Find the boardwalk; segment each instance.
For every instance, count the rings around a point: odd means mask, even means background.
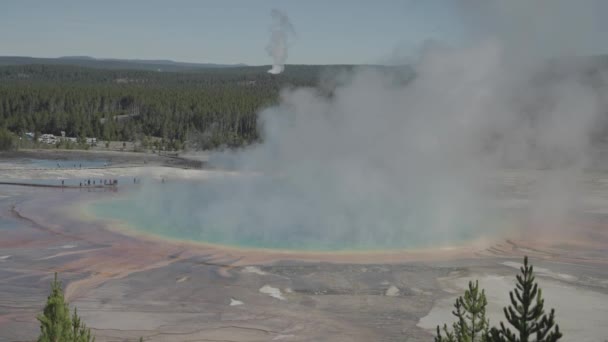
[[[12,182],[0,181],[0,185],[26,186],[29,187],[52,188],[59,188],[66,189],[64,188],[73,189],[84,189],[82,188],[91,189],[115,189],[118,185],[113,183],[112,184],[90,185],[72,185],[50,184],[29,183],[23,182]]]

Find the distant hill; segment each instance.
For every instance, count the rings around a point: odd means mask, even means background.
[[[268,65],[263,66],[201,67],[202,66],[188,68],[182,63],[175,67],[163,63],[163,72],[158,72],[156,67],[160,61],[127,62],[107,61],[100,63],[96,60],[88,61],[80,57],[64,57],[51,60],[55,63],[33,63],[47,61],[47,59],[20,57],[0,57],[0,84],[15,85],[20,84],[49,83],[56,87],[72,85],[126,85],[138,87],[150,87],[148,86],[202,88],[211,86],[216,87],[231,85],[252,87],[256,86],[274,92],[285,87],[310,87],[321,86],[326,92],[347,79],[343,76],[335,80],[330,75],[348,75],[353,68],[373,68],[393,73],[398,70],[403,70],[399,73],[406,76],[412,73],[407,67],[362,66],[348,65],[288,65],[283,73],[275,75],[266,72],[272,67]],[[83,66],[87,62],[95,62],[95,67]]]
[[[153,60],[131,59],[103,59],[87,56],[67,56],[56,58],[41,58],[22,56],[0,56],[0,66],[27,65],[35,64],[56,65],[71,65],[91,68],[104,69],[115,69],[119,70],[123,69],[134,70],[161,71],[178,72],[188,72],[202,69],[242,67],[246,64],[225,64],[203,63],[191,63],[179,62],[168,60]]]

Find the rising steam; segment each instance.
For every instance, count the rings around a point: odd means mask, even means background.
[[[284,69],[284,65],[288,56],[288,39],[291,34],[295,34],[295,30],[288,17],[285,13],[277,9],[273,9],[271,12],[273,23],[271,29],[270,41],[266,49],[268,53],[273,59],[273,66],[268,72],[272,74],[280,74]]]
[[[227,243],[244,243],[266,247],[338,249],[347,246],[355,248],[403,248],[453,242],[465,238],[496,233],[504,219],[513,215],[534,227],[537,223],[564,224],[564,219],[579,203],[579,178],[592,157],[592,134],[600,116],[608,107],[601,73],[593,83],[583,77],[579,67],[553,67],[544,60],[526,57],[512,42],[497,34],[465,47],[445,47],[434,45],[425,49],[411,68],[363,68],[333,77],[332,89],[299,89],[283,91],[279,105],[260,111],[263,142],[239,152],[216,154],[212,162],[230,166],[250,175],[246,177],[209,179],[196,185],[168,185],[161,189],[149,187],[141,195],[141,206],[150,213],[165,212],[162,224],[167,229],[191,229],[189,233],[208,241]],[[287,54],[286,33],[292,27],[284,14],[273,10],[273,17],[279,24],[273,34],[269,51],[276,61],[271,72],[281,72]],[[576,60],[580,67],[586,68],[587,60]],[[507,230],[501,230],[500,234],[513,234]]]

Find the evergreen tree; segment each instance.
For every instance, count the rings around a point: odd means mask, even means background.
[[[15,144],[16,139],[12,133],[6,129],[2,127],[0,127],[0,150],[12,150],[16,148],[16,142]]]
[[[478,281],[474,283],[470,282],[464,296],[457,299],[454,305],[455,309],[452,313],[457,317],[457,322],[453,323],[453,328],[451,332],[445,323],[443,329],[445,336],[442,337],[441,328],[437,325],[437,335],[434,342],[484,342],[488,341],[489,329],[489,321],[486,317],[486,311],[487,301],[484,290],[480,291]]]
[[[41,333],[37,342],[94,342],[95,338],[91,334],[90,329],[86,327],[77,314],[76,308],[70,318],[69,306],[65,301],[61,283],[57,279],[57,273],[55,273],[54,280],[51,284],[51,293],[47,299],[47,303],[42,314],[37,317],[40,322]]]
[[[72,317],[73,338],[73,342],[94,342],[95,338],[91,336],[90,329],[86,327],[86,325],[82,322],[80,318],[77,314],[77,310],[75,307]]]
[[[545,315],[544,306],[544,300],[542,297],[542,291],[535,282],[535,278],[533,272],[533,266],[528,266],[528,258],[524,257],[524,264],[521,268],[521,274],[516,276],[517,282],[516,288],[510,292],[510,296],[511,306],[504,308],[504,313],[507,320],[515,330],[514,332],[501,321],[500,329],[492,328],[491,333],[491,341],[496,342],[554,342],[559,340],[562,336],[558,326],[555,322],[553,308],[549,315]]]
[[[72,328],[69,309],[67,303],[65,302],[61,283],[57,279],[57,273],[55,273],[54,279],[51,285],[51,293],[48,297],[47,302],[42,314],[37,317],[40,323],[41,334],[38,339],[38,342],[59,342],[72,341]]]

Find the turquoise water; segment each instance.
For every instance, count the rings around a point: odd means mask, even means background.
[[[0,217],[0,231],[3,230],[14,230],[18,228],[19,226],[17,221],[10,219],[2,217]]]
[[[217,182],[148,184],[141,189],[116,198],[94,202],[90,209],[97,217],[123,221],[135,230],[175,239],[251,248],[321,251],[351,251],[402,249],[450,245],[471,240],[486,231],[480,217],[453,217],[453,222],[448,226],[438,226],[437,214],[431,209],[426,209],[424,203],[409,203],[386,198],[371,200],[362,199],[324,198],[314,199],[306,198],[306,193],[297,191],[286,184],[263,180],[247,184],[234,180]]]

